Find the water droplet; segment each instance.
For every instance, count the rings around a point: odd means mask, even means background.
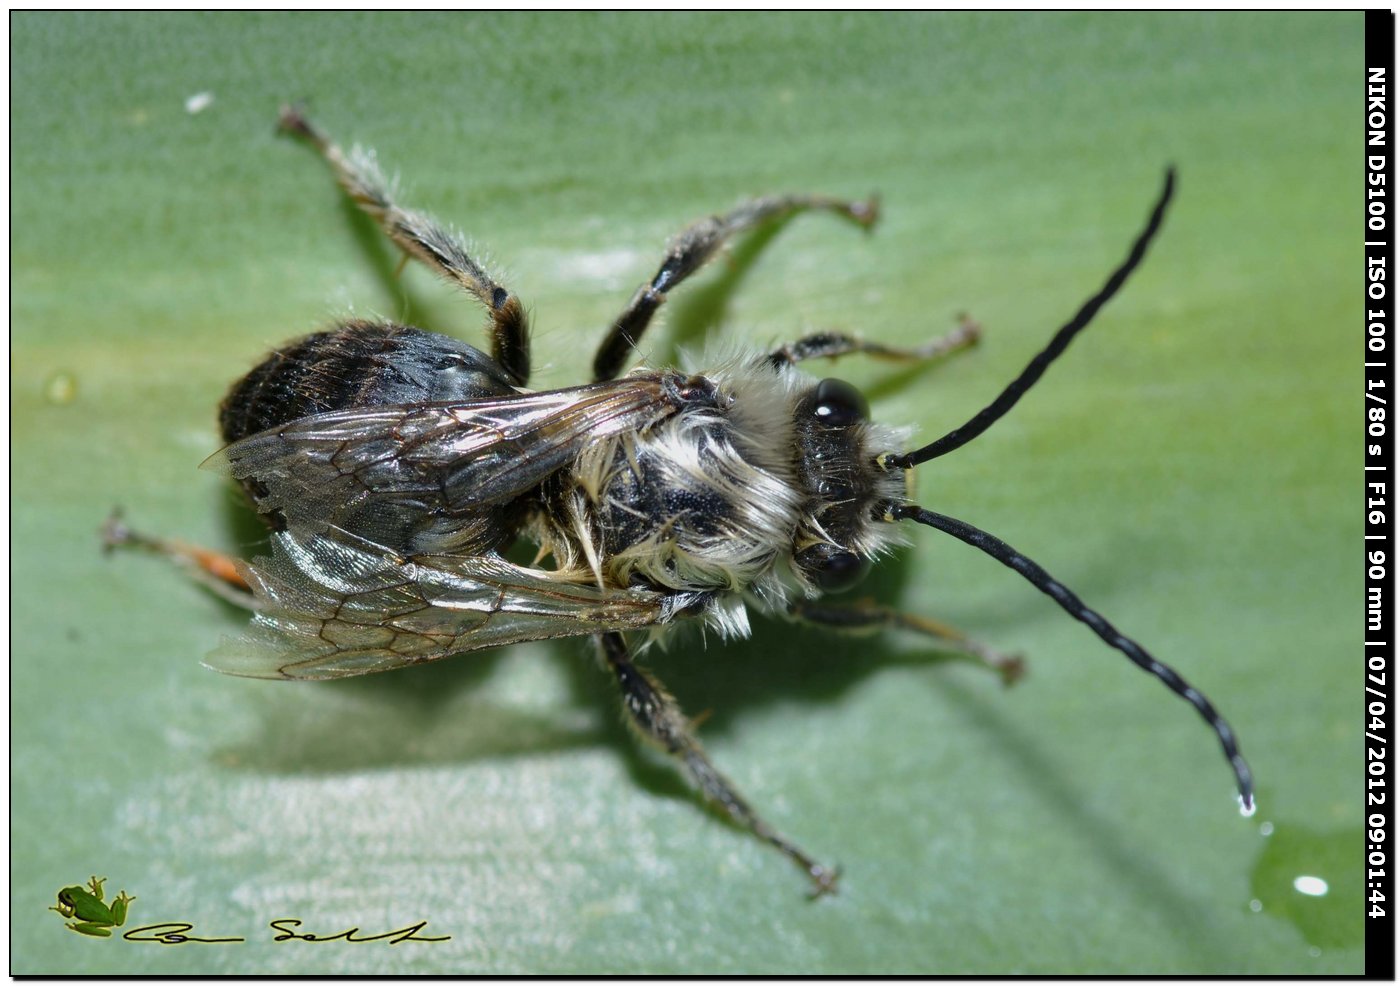
[[[1319,897],[1328,893],[1328,885],[1326,881],[1318,877],[1309,875],[1301,875],[1293,880],[1294,889],[1300,893],[1310,896]]]
[[[1358,863],[1356,847],[1364,843],[1361,828],[1312,829],[1282,821],[1272,822],[1271,836],[1260,843],[1260,853],[1251,874],[1249,910],[1287,921],[1296,927],[1310,947],[1321,948],[1360,948],[1364,942],[1364,918],[1362,910],[1352,903],[1362,898],[1365,872]]]
[[[51,375],[44,385],[44,396],[51,403],[60,405],[69,404],[76,398],[78,385],[77,380],[71,373],[61,371]]]
[[[214,96],[212,92],[202,91],[192,95],[185,100],[184,105],[185,111],[191,115],[197,114],[208,108],[214,101]]]
[[[1311,947],[1308,951],[1309,956],[1316,958],[1322,956],[1322,949],[1317,947]]]
[[[1273,834],[1274,828],[1273,823],[1269,821],[1266,821],[1261,824],[1259,829],[1261,836],[1267,837]]]
[[[1236,796],[1240,806],[1240,814],[1244,817],[1248,818],[1253,816],[1257,809],[1257,801],[1251,800],[1247,804],[1242,796]]]

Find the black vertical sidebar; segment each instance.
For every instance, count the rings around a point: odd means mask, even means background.
[[[1364,362],[1364,501],[1365,609],[1363,712],[1365,727],[1365,901],[1366,977],[1391,980],[1395,972],[1395,865],[1394,812],[1396,772],[1391,769],[1395,755],[1389,752],[1394,708],[1393,585],[1392,488],[1394,407],[1392,301],[1396,281],[1391,257],[1396,217],[1392,137],[1389,96],[1394,74],[1394,13],[1382,10],[1365,11],[1364,130],[1364,233],[1365,251],[1363,356]]]

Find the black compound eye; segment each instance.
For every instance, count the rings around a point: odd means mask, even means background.
[[[795,559],[797,566],[802,569],[817,588],[828,593],[838,593],[851,589],[863,579],[869,570],[869,562],[852,552],[841,549],[829,544],[818,544],[799,552]]]
[[[869,418],[869,405],[864,395],[852,385],[840,379],[828,378],[819,383],[814,394],[813,414],[822,423],[837,426],[849,425]]]

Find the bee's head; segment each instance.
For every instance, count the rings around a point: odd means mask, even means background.
[[[900,471],[883,469],[876,458],[897,446],[894,430],[870,423],[868,402],[860,391],[843,380],[827,378],[810,387],[794,405],[796,480],[807,497],[793,547],[792,568],[799,579],[820,592],[840,592],[853,587],[865,574],[874,555],[890,541],[889,526],[876,519],[881,504],[906,498],[906,476]]]

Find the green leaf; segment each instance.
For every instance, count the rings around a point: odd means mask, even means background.
[[[19,973],[1359,973],[1362,903],[1302,922],[1252,887],[1287,888],[1291,869],[1351,888],[1360,864],[1359,326],[1362,18],[1360,14],[540,15],[16,13],[12,22],[12,971]],[[751,194],[787,190],[882,197],[885,220],[868,238],[827,216],[799,217],[744,265],[719,264],[679,291],[650,347],[659,358],[703,336],[760,347],[833,328],[907,346],[946,331],[965,310],[986,327],[984,344],[944,365],[910,373],[853,358],[838,370],[872,394],[876,417],[938,436],[988,402],[1118,263],[1171,163],[1180,170],[1178,199],[1143,269],[1021,405],[974,445],[919,469],[919,501],[991,530],[1030,555],[1210,696],[1235,725],[1260,781],[1260,814],[1242,820],[1213,736],[1186,707],[1001,566],[930,530],[877,572],[868,593],[1028,657],[1029,677],[1011,690],[903,635],[852,641],[767,622],[745,643],[682,639],[649,662],[693,715],[716,761],[775,826],[845,873],[840,896],[809,904],[803,879],[781,856],[702,809],[671,771],[636,752],[584,642],[525,647],[362,680],[302,686],[223,678],[198,663],[242,619],[153,557],[99,555],[97,528],[116,503],[142,529],[247,552],[258,535],[232,493],[194,467],[219,446],[213,412],[227,386],[269,348],[351,311],[403,318],[480,343],[481,311],[418,269],[393,277],[396,259],[344,204],[314,155],[272,133],[279,102],[303,98],[330,133],[374,146],[408,201],[466,229],[534,312],[540,387],[581,381],[599,336],[684,224]],[[247,942],[173,947],[72,936],[46,912],[57,890],[96,871],[138,897],[140,922],[191,921],[196,935]],[[279,917],[324,936],[357,925],[368,935],[424,921],[437,943],[273,942]],[[1262,821],[1309,833],[1267,856]]]

